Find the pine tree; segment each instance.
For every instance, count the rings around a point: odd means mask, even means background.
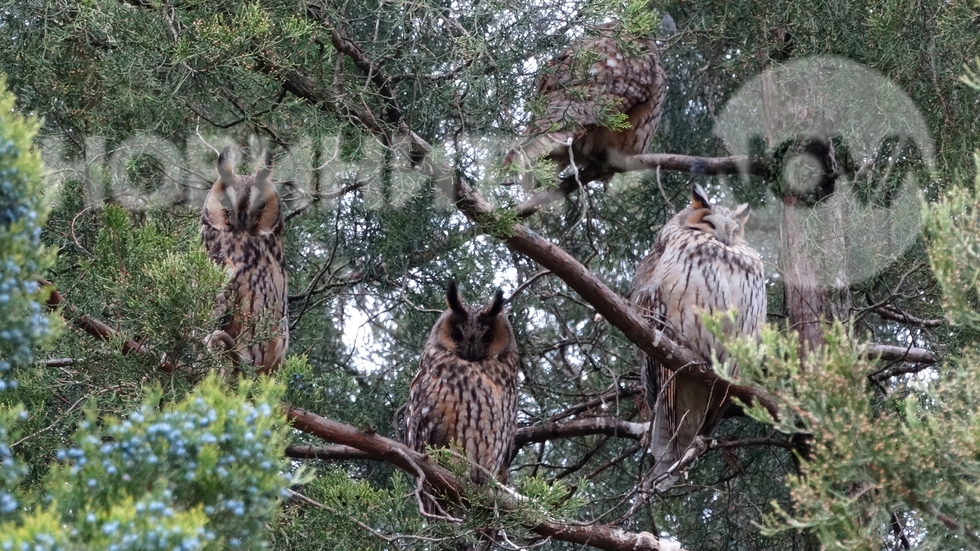
[[[1,221],[0,302],[11,339],[0,334],[3,381],[1,430],[0,533],[41,544],[43,536],[63,547],[150,546],[151,525],[170,531],[158,541],[200,548],[264,545],[279,549],[449,549],[492,525],[517,546],[622,549],[678,541],[685,549],[977,548],[972,489],[973,349],[977,341],[974,165],[977,92],[959,80],[978,52],[974,8],[957,2],[928,6],[904,2],[631,3],[589,0],[561,3],[248,2],[166,3],[98,0],[84,3],[4,3],[0,60],[20,111],[43,117],[35,141],[50,171],[42,177],[28,130],[3,101],[0,130],[18,151],[10,201],[27,209]],[[751,203],[756,241],[770,265],[768,330],[761,344],[737,344],[744,376],[733,392],[741,402],[684,481],[662,495],[649,495],[639,484],[651,464],[641,439],[647,415],[638,407],[637,346],[650,346],[622,301],[637,263],[695,181],[725,204]],[[460,523],[425,520],[415,501],[417,469],[439,466],[390,451],[419,353],[452,278],[473,301],[503,286],[522,355],[521,418],[510,478],[519,497],[449,484],[443,491],[463,491],[469,505]],[[536,72],[573,40],[611,19],[658,36],[669,84],[666,112],[650,152],[693,156],[584,187],[527,218],[520,213],[528,195],[498,163],[531,115]],[[231,144],[247,145],[241,173],[268,147],[276,154],[274,176],[286,204],[291,336],[289,360],[276,376],[280,386],[237,380],[233,366],[200,343],[213,330],[212,303],[226,276],[206,258],[198,237],[199,208],[212,182],[217,151]],[[755,79],[819,56],[838,56],[875,71],[914,103],[934,146],[931,152],[890,137],[862,159],[843,132],[822,141],[754,139],[739,153],[713,132],[740,91]],[[824,269],[828,255],[779,255],[779,234],[818,237],[804,246],[877,255],[895,234],[910,238],[871,274],[834,287],[824,281],[802,300],[790,268]],[[836,225],[833,237],[805,232],[824,221],[810,213],[842,196],[845,180],[857,191],[836,213],[867,206],[888,211],[893,228]],[[143,439],[157,466],[124,463],[127,438]],[[160,423],[206,418],[213,412],[221,421],[175,434],[155,432]],[[179,444],[208,456],[213,472],[169,455]],[[284,478],[303,464],[310,469],[275,512]],[[787,185],[810,170],[824,185],[803,193]],[[749,154],[749,173],[732,164],[713,165],[736,153]],[[907,203],[894,199],[908,180],[922,195]],[[155,482],[138,488],[114,477],[137,473]],[[58,331],[45,339],[46,307]],[[285,431],[281,410],[297,430]]]
[[[284,418],[276,411],[282,388],[271,384],[244,382],[233,393],[212,376],[205,380],[179,404],[160,407],[162,391],[149,385],[142,389],[144,404],[120,420],[88,403],[86,417],[73,433],[74,446],[57,449],[40,485],[26,487],[18,485],[27,470],[17,447],[37,433],[19,439],[29,418],[44,415],[36,400],[27,410],[16,399],[31,395],[33,379],[21,387],[7,375],[22,374],[49,336],[49,319],[42,304],[53,289],[40,289],[35,275],[49,268],[52,258],[41,245],[41,233],[47,214],[43,194],[43,172],[39,153],[31,144],[37,124],[14,111],[14,98],[0,80],[0,214],[0,249],[5,253],[0,296],[7,307],[0,328],[2,409],[0,413],[0,549],[193,549],[261,548],[267,523],[274,519],[287,481],[282,456],[285,443]]]

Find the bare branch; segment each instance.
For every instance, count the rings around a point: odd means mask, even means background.
[[[563,423],[548,423],[519,429],[515,436],[515,446],[520,447],[532,443],[541,442],[561,438],[572,438],[582,436],[600,434],[638,440],[649,430],[649,423],[640,423],[630,422],[613,417],[594,417],[575,420]]]
[[[869,357],[887,361],[903,361],[924,364],[933,364],[937,362],[937,358],[934,352],[923,348],[889,345],[874,343],[867,343],[862,346],[862,351]]]
[[[906,324],[912,326],[917,326],[927,328],[934,328],[944,324],[946,320],[940,319],[924,319],[913,316],[893,305],[886,305],[875,308],[875,311],[881,318]]]
[[[899,365],[894,365],[881,370],[870,375],[870,377],[873,381],[878,383],[897,376],[918,373],[931,367],[931,364],[909,363],[902,363]]]
[[[311,446],[313,445],[291,445],[286,448],[285,453],[287,457],[299,459],[342,460],[382,460],[381,457],[375,456],[349,446],[341,445]]]
[[[313,205],[323,200],[331,200],[342,196],[350,192],[355,191],[367,185],[367,181],[356,181],[350,184],[334,189],[323,192],[315,196],[311,199],[287,214],[284,218],[287,222],[293,218],[303,213]]]
[[[773,446],[792,450],[798,446],[790,440],[784,439],[765,437],[755,437],[753,438],[746,438],[735,440],[712,441],[709,445],[709,449],[727,449],[740,447],[763,446]]]
[[[610,391],[604,393],[590,400],[571,407],[548,418],[546,422],[553,423],[565,418],[573,416],[596,408],[600,408],[611,403],[616,403],[621,400],[641,394],[638,386],[630,386],[625,388],[616,388]]]
[[[766,163],[760,158],[745,156],[711,157],[702,157],[664,153],[659,154],[643,154],[625,157],[617,160],[614,165],[617,172],[628,172],[644,170],[671,170],[687,172],[700,175],[736,174],[742,173],[763,174],[768,169]],[[593,174],[586,170],[561,179],[556,187],[539,192],[516,207],[519,217],[523,219],[529,217],[547,205],[563,198],[581,187],[580,182],[587,182],[605,175]]]
[[[659,169],[683,171],[701,175],[738,174],[744,173],[755,174],[764,174],[769,168],[762,158],[743,156],[711,157],[703,157],[674,154],[642,154],[624,158],[616,167],[623,171],[652,170]]]
[[[346,517],[352,522],[364,530],[370,533],[376,537],[386,542],[391,543],[401,540],[416,540],[432,542],[437,542],[442,541],[442,538],[433,538],[421,536],[405,535],[387,536],[353,517]],[[287,491],[290,497],[296,500],[318,508],[323,509],[338,517],[345,516],[340,511],[316,501],[296,491],[289,489]]]

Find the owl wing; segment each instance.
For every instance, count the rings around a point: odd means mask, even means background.
[[[406,444],[421,453],[425,452],[427,446],[436,447],[446,447],[452,438],[450,428],[455,425],[459,413],[456,401],[450,391],[452,386],[445,376],[449,367],[444,367],[443,362],[452,361],[448,352],[435,347],[427,347],[422,353],[420,360],[420,369],[411,383],[406,422]]]
[[[228,286],[239,289],[251,299],[246,303],[237,297],[236,301],[240,302],[247,326],[239,329],[247,333],[246,337],[256,341],[251,344],[246,354],[259,373],[269,373],[277,369],[283,362],[288,345],[289,333],[287,276],[284,255],[281,220],[275,232],[249,237],[247,244],[255,244],[254,248],[262,252],[254,264],[235,274],[237,286]],[[241,324],[237,319],[233,319],[230,325]],[[256,333],[264,336],[255,340]]]
[[[658,239],[650,253],[640,261],[635,274],[630,292],[631,301],[653,328],[662,331],[667,330],[665,315],[666,311],[658,283],[654,277],[654,273],[665,248],[665,240]],[[662,369],[659,362],[647,356],[641,348],[638,352],[640,363],[641,386],[643,390],[646,407],[651,411],[655,410],[656,400],[660,393],[660,377],[654,375]]]
[[[583,40],[562,52],[552,60],[538,84],[536,94],[545,100],[543,113],[532,121],[528,129],[531,134],[556,130],[569,130],[577,137],[599,124],[610,115],[627,113],[639,104],[649,101],[660,94],[657,77],[662,73],[654,44],[649,41],[640,41],[631,52],[625,51],[619,40],[608,34]],[[610,34],[613,29],[605,26],[604,31]]]
[[[229,261],[229,247],[233,245],[229,243],[227,233],[216,227],[211,218],[212,213],[206,207],[202,213],[201,228],[202,241],[209,256],[217,265],[228,271],[232,271],[231,278],[235,278],[234,268]],[[212,314],[213,318],[219,320],[219,330],[223,332],[233,341],[241,331],[241,327],[235,321],[228,291],[229,285],[219,293],[216,298]]]

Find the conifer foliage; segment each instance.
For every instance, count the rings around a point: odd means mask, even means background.
[[[980,408],[979,165],[976,7],[960,2],[767,0],[763,2],[598,0],[413,2],[92,0],[83,2],[0,2],[0,65],[10,91],[0,92],[0,549],[379,549],[455,549],[482,543],[504,549],[980,549],[976,410]],[[455,279],[471,301],[502,288],[520,356],[518,418],[506,486],[473,483],[456,453],[431,449],[428,460],[403,445],[405,405],[423,344],[445,303],[446,284]],[[750,205],[745,237],[765,260],[768,322],[759,342],[728,342],[740,379],[721,383],[728,372],[650,328],[625,300],[635,269],[672,213],[685,207],[694,183],[721,206]],[[612,27],[625,54],[636,39],[654,40],[667,76],[663,116],[646,156],[629,158],[626,172],[599,183],[578,182],[572,169],[559,182],[547,162],[525,167],[537,181],[502,165],[542,106],[534,87],[558,52]],[[203,344],[217,326],[213,303],[228,279],[200,245],[201,204],[216,177],[215,158],[226,145],[244,153],[235,173],[251,174],[265,151],[273,152],[272,178],[283,201],[290,337],[287,359],[270,382]],[[652,469],[636,349],[674,370],[683,367],[727,390],[736,404],[672,488],[658,494],[644,481]],[[791,75],[812,59],[843,60],[888,85],[841,80],[858,98],[895,90],[926,138],[910,144],[880,117],[869,118],[882,143],[860,143],[845,123],[827,134],[768,143],[782,128],[763,127],[771,113],[787,111],[786,127],[816,116],[795,100],[770,110],[771,90],[804,90],[759,75]],[[752,85],[741,112],[763,130],[734,152],[725,132],[726,106]],[[432,487],[447,514],[425,516],[419,491]],[[596,52],[580,52],[587,68]]]

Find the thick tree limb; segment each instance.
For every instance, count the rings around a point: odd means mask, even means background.
[[[284,455],[291,458],[302,459],[341,460],[384,460],[379,456],[372,455],[353,447],[343,445],[335,444],[333,445],[318,446],[308,445],[291,445],[286,448]]]
[[[518,429],[515,435],[515,448],[529,444],[557,439],[594,435],[605,435],[638,440],[649,430],[649,423],[635,423],[612,417],[590,417],[562,423],[551,422]],[[285,455],[292,458],[303,459],[342,460],[382,460],[382,457],[370,454],[353,447],[344,445],[326,445],[322,446],[304,445],[293,445],[286,448]]]
[[[799,351],[801,359],[809,352],[820,349],[824,343],[823,320],[833,319],[828,291],[818,281],[819,266],[816,258],[806,254],[806,245],[798,213],[797,200],[794,196],[786,196],[783,200],[782,218],[780,228],[780,243],[779,268],[782,278],[787,313],[791,327],[798,332],[801,345]]]
[[[654,154],[650,153],[627,157],[616,166],[623,171],[652,170],[659,168],[667,170],[683,171],[701,175],[738,174],[746,173],[753,174],[765,174],[769,168],[764,159],[756,157],[742,156],[712,157],[702,157],[677,154]]]
[[[289,408],[286,413],[295,428],[334,443],[350,447],[380,458],[413,475],[421,472],[429,484],[446,497],[457,502],[463,503],[462,486],[452,473],[421,454],[393,440],[383,437],[372,431],[361,430],[346,424],[331,420],[299,408]],[[555,520],[548,520],[530,529],[543,536],[611,551],[683,551],[677,543],[663,542],[648,532],[632,533],[607,525],[568,524]],[[520,496],[506,492],[500,492],[496,495],[500,510],[515,510],[521,505]]]

